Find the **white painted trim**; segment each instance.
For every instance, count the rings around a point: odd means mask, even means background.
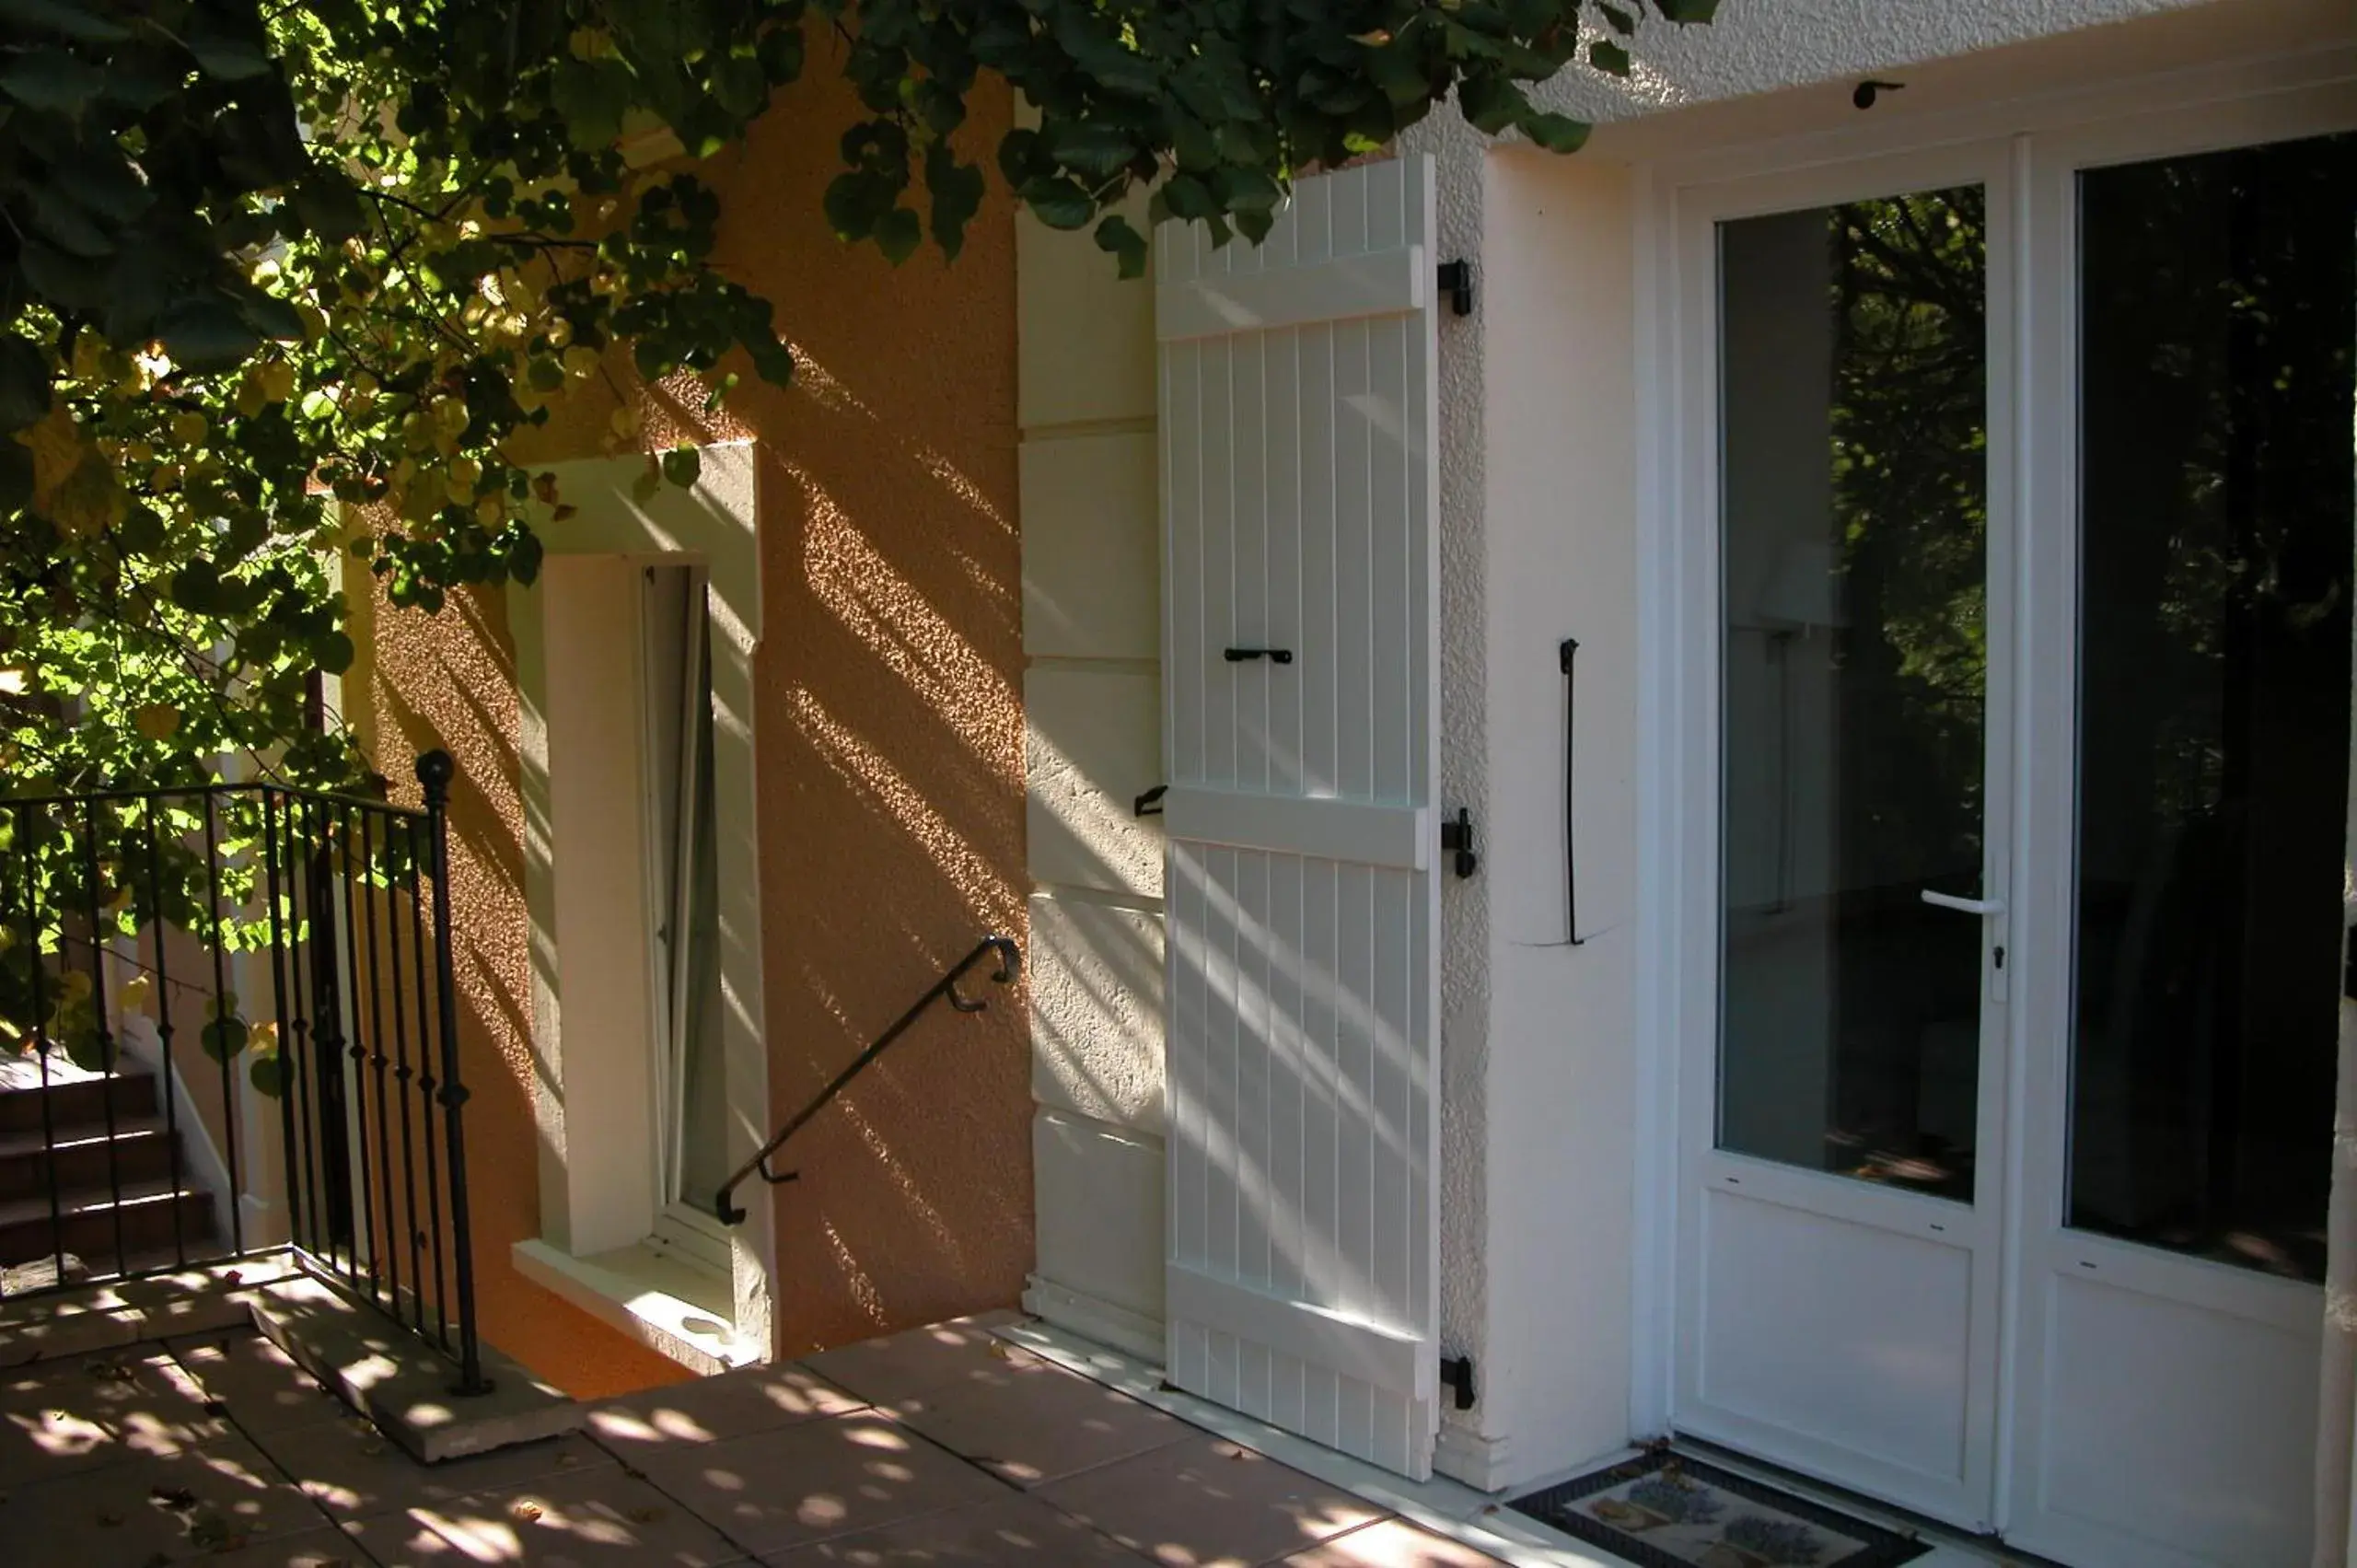
[[[1423,308],[1433,285],[1424,245],[1410,244],[1382,250],[1341,257],[1314,266],[1279,268],[1265,272],[1222,273],[1156,285],[1156,338],[1164,343],[1333,320],[1411,313]]]
[[[1211,1275],[1171,1260],[1166,1267],[1168,1317],[1262,1344],[1272,1350],[1418,1400],[1433,1399],[1437,1379],[1428,1340],[1412,1330],[1377,1323]]]
[[[1946,113],[1881,124],[1864,118],[1838,128],[1780,137],[1752,136],[1655,160],[1651,170],[1664,189],[1714,183],[1970,144],[2144,122],[2210,123],[2219,145],[2267,137],[2223,129],[2247,114],[2272,118],[2268,100],[2329,91],[2357,77],[2357,47],[2341,47],[2284,56],[2239,60],[2075,86],[2063,90],[1984,101]]]
[[[1444,1422],[1436,1440],[1434,1461],[1435,1473],[1462,1482],[1480,1492],[1492,1493],[1504,1489],[1514,1469],[1510,1460],[1512,1443],[1508,1436],[1489,1436],[1454,1422]]]
[[[714,786],[730,1152],[748,1156],[769,1131],[768,1064],[762,999],[753,667],[763,627],[755,447],[748,442],[703,447],[701,477],[689,490],[667,485],[644,503],[632,494],[645,462],[635,457],[554,464],[561,494],[580,511],[561,529],[543,530],[552,555],[702,564],[707,575],[714,728]],[[548,707],[552,676],[539,589],[510,587],[507,598],[522,717],[520,775],[526,815],[526,899],[532,921],[534,1045],[544,1250],[579,1261],[612,1252],[614,1243],[577,1249],[572,1238],[612,1230],[616,1219],[585,1183],[610,1151],[568,1144],[566,1089],[563,1042],[559,916],[644,923],[644,899],[622,911],[577,911],[560,903],[559,822],[549,764]],[[772,1199],[764,1187],[739,1191],[749,1217],[727,1238],[735,1343],[772,1354],[775,1240]],[[653,1092],[652,1060],[634,1080],[624,1073],[604,1092]],[[590,1185],[650,1194],[651,1180]],[[642,1236],[655,1228],[651,1210],[624,1229]],[[628,764],[619,773],[634,797],[639,768]],[[643,1118],[644,1105],[607,1108]],[[624,849],[636,862],[636,832]]]
[[[517,1272],[662,1355],[701,1375],[712,1375],[765,1360],[766,1345],[748,1342],[718,1319],[714,1303],[678,1294],[692,1286],[685,1276],[693,1267],[669,1260],[651,1248],[633,1248],[580,1258],[539,1239],[515,1242],[510,1254]],[[710,1295],[726,1298],[730,1285],[725,1275],[710,1275]]]
[[[1173,784],[1164,796],[1165,831],[1171,838],[1419,871],[1426,869],[1431,861],[1432,814],[1428,807],[1381,805],[1344,800],[1279,796]]]
[[[1161,1364],[1166,1333],[1165,1322],[1032,1273],[1021,1300],[1025,1310],[1049,1322],[1157,1366]]]

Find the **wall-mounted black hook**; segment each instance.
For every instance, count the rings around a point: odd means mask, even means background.
[[[1227,663],[1239,663],[1265,658],[1274,665],[1290,665],[1294,660],[1294,652],[1286,647],[1231,646],[1224,649],[1224,657]]]
[[[1163,814],[1162,801],[1169,785],[1166,784],[1156,785],[1135,797],[1133,804],[1133,815],[1140,818]]]
[[[1460,878],[1469,878],[1479,870],[1480,862],[1469,809],[1461,807],[1453,819],[1444,819],[1441,827],[1441,845],[1444,851],[1453,853],[1453,871]]]

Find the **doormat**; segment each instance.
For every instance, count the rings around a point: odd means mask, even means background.
[[[1834,1511],[1796,1496],[1664,1449],[1515,1500],[1513,1508],[1644,1568],[1893,1568],[1930,1552],[1931,1545]]]

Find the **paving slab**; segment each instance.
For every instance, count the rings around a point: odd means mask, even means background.
[[[1019,1351],[1004,1358],[987,1356],[964,1376],[884,1407],[900,1423],[1016,1486],[1031,1487],[1197,1434],[1199,1430],[1102,1385]]]
[[[548,1478],[603,1469],[620,1475],[616,1459],[579,1434],[424,1466],[364,1418],[340,1409],[325,1422],[256,1434],[253,1440],[299,1490],[333,1518],[365,1518],[417,1506],[439,1506],[483,1492],[526,1486]]]
[[[1074,1519],[1031,1498],[1016,1496],[993,1503],[928,1516],[769,1555],[761,1560],[765,1568],[1145,1568],[1146,1561]]]
[[[994,1311],[901,1331],[806,1357],[802,1365],[826,1379],[877,1404],[917,1396],[941,1385],[970,1376],[997,1362],[1028,1354],[1001,1339],[993,1330],[1020,1320],[1019,1313]]]
[[[145,1345],[0,1371],[0,1488],[13,1487],[111,1465],[132,1458],[174,1453],[230,1434],[229,1421],[208,1407],[203,1393],[160,1346]]]
[[[249,1318],[243,1324],[224,1330],[167,1341],[166,1345],[188,1376],[248,1434],[261,1434],[319,1423],[343,1411],[345,1408],[330,1388],[275,1343],[256,1330]]]
[[[1283,1560],[1285,1568],[1496,1568],[1499,1560],[1401,1520],[1392,1519],[1362,1527]]]
[[[626,1461],[669,1447],[727,1440],[807,1421],[851,1413],[865,1408],[866,1402],[798,1365],[745,1368],[602,1401],[588,1410],[584,1430],[603,1446]]]
[[[797,1424],[736,1439],[661,1452],[638,1462],[647,1480],[754,1553],[770,1552],[827,1538],[886,1527],[929,1513],[1003,1500],[1008,1490],[987,1474],[888,1419],[874,1414],[854,1414]]]
[[[140,1458],[13,1488],[0,1498],[0,1541],[6,1541],[12,1562],[112,1568],[195,1559],[318,1529],[326,1519],[299,1492],[283,1481],[261,1451],[242,1438],[230,1435],[182,1452]]]
[[[1387,1511],[1233,1443],[1199,1433],[1191,1438],[1044,1485],[1032,1494],[1089,1523],[1138,1553],[1175,1568],[1247,1568],[1285,1557],[1387,1516]]]
[[[746,1551],[648,1483],[610,1469],[547,1480],[523,1487],[492,1490],[346,1524],[346,1534],[380,1568],[473,1568],[480,1564],[519,1564],[533,1568],[715,1568],[746,1561]]]

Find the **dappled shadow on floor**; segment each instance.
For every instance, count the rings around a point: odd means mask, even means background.
[[[787,1365],[751,1368],[596,1404],[581,1434],[429,1467],[417,1464],[255,1334],[211,1334],[0,1372],[0,1535],[12,1562],[101,1565],[198,1562],[232,1568],[447,1568],[483,1563],[653,1568],[929,1564],[1202,1568],[1284,1562],[1297,1568],[1473,1568],[1491,1560],[1386,1516],[1383,1510],[1015,1347],[991,1332],[1008,1314],[908,1331]]]

